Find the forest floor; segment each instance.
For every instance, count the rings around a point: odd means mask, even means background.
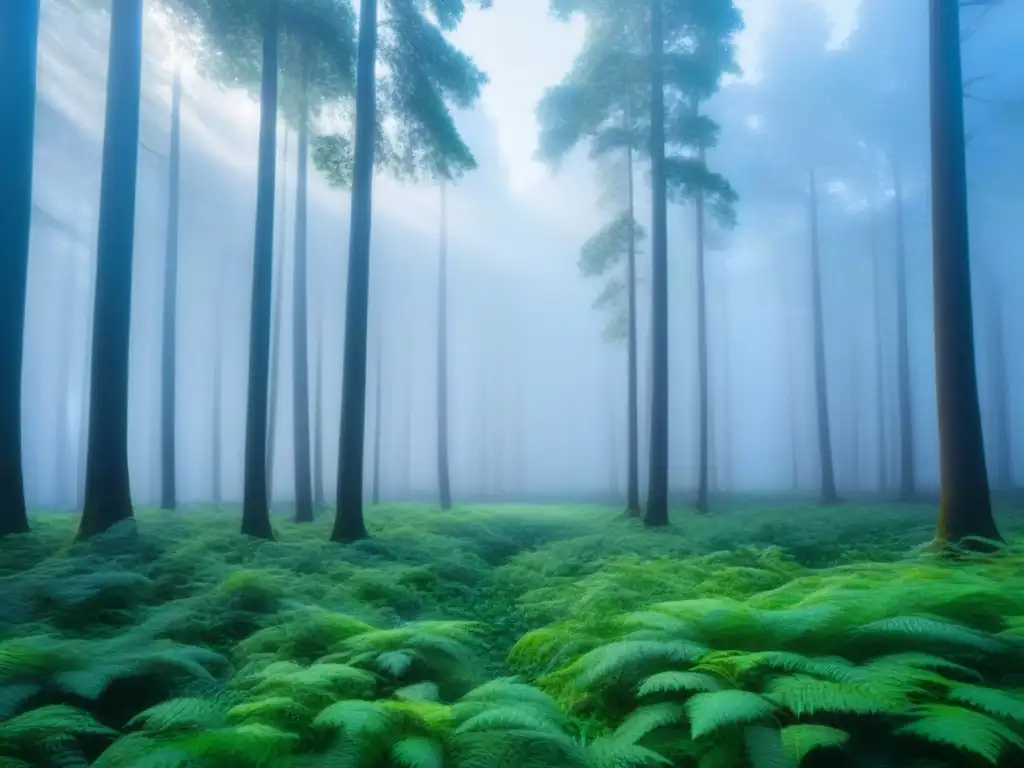
[[[1024,684],[1024,506],[1007,505],[996,513],[1009,545],[998,554],[942,560],[927,551],[936,513],[931,506],[739,507],[700,517],[679,510],[671,527],[653,532],[602,507],[467,506],[445,513],[425,506],[394,504],[369,510],[370,540],[342,547],[328,542],[329,516],[303,527],[276,516],[274,543],[240,537],[238,509],[141,510],[134,525],[82,544],[72,541],[77,520],[68,514],[37,515],[33,533],[0,542],[0,766],[380,766],[437,767],[698,765],[704,768],[873,765],[892,766],[1024,765],[1024,699],[1014,692]]]

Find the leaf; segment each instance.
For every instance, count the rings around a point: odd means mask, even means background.
[[[444,748],[436,740],[424,737],[409,737],[400,740],[393,745],[391,752],[395,763],[404,768],[444,768]]]
[[[638,696],[646,696],[663,693],[698,692],[713,692],[722,690],[721,682],[710,674],[695,672],[667,671],[654,674],[643,681],[638,688]]]
[[[750,725],[743,728],[743,742],[752,768],[794,768],[795,764],[784,749],[779,728],[762,725]]]
[[[724,690],[724,691],[697,693],[687,701],[685,707],[691,723],[691,736],[695,739],[705,736],[724,726],[747,724],[770,717],[776,709],[775,703],[755,693],[739,690]]]
[[[798,766],[808,754],[819,749],[842,748],[850,739],[850,735],[845,731],[827,726],[814,724],[798,724],[782,728],[781,734],[782,740],[785,751]]]
[[[968,709],[944,705],[930,705],[919,709],[921,717],[913,722],[899,728],[894,733],[920,738],[935,743],[945,744],[978,756],[995,766],[1003,752],[1008,746],[1024,752],[1024,739],[995,719]]]
[[[976,685],[964,684],[958,684],[950,687],[947,692],[947,697],[954,702],[966,704],[989,715],[1008,720],[1024,723],[1024,700],[1001,690]]]

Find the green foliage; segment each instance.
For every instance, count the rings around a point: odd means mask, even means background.
[[[796,509],[736,509],[653,536],[609,509],[464,507],[447,516],[409,505],[374,508],[368,518],[376,537],[341,551],[325,542],[328,520],[288,530],[279,542],[253,542],[237,536],[234,513],[140,511],[137,529],[70,545],[75,521],[58,515],[34,520],[35,533],[6,540],[0,563],[3,592],[16,611],[0,631],[0,767],[353,766],[534,766],[748,768],[866,764],[923,765],[1018,765],[1024,753],[1024,589],[1020,538],[996,554],[938,557],[907,546],[927,525],[913,510],[843,510],[843,516]],[[1004,527],[1020,530],[1011,515]]]

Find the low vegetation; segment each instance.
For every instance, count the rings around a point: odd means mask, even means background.
[[[376,508],[368,519],[375,538],[344,547],[325,542],[326,517],[308,527],[281,523],[277,543],[237,537],[237,511],[140,512],[137,520],[86,542],[74,542],[75,519],[63,515],[38,516],[32,533],[6,538],[0,547],[0,767],[325,766],[437,768],[692,766],[702,768],[1014,766],[1024,764],[1024,623],[1024,514],[1008,508],[1000,515],[1010,543],[991,554],[934,554],[924,545],[932,514],[910,508],[736,509],[653,533],[604,508],[460,508],[450,513],[399,505]]]

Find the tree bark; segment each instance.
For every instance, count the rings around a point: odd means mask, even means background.
[[[168,204],[163,293],[161,393],[161,509],[170,510],[177,508],[176,477],[176,371],[177,345],[176,330],[180,217],[180,143],[181,71],[178,65],[174,71],[172,87],[168,190]]]
[[[443,179],[440,186],[440,236],[438,282],[437,393],[437,435],[438,485],[441,510],[451,510],[452,504],[449,463],[448,408],[448,343],[447,312],[447,212],[446,185]]]
[[[128,399],[131,307],[143,38],[143,0],[114,0],[112,5],[103,158],[100,197],[91,364],[90,415],[85,492],[78,536],[87,537],[100,533],[133,516],[128,463]]]
[[[308,105],[307,88],[309,63],[304,61],[301,86],[301,112],[298,130],[293,293],[293,426],[294,442],[295,522],[313,522],[313,498],[311,472],[308,352],[308,323],[307,232],[308,220],[307,205],[308,183]]]
[[[357,62],[355,148],[351,210],[340,438],[336,517],[331,537],[336,542],[350,542],[368,537],[364,521],[363,504],[367,337],[374,150],[376,123],[376,89],[375,74],[377,31],[377,0],[360,0]]]
[[[708,513],[708,432],[709,428],[708,415],[708,367],[706,289],[704,242],[704,197],[703,190],[698,188],[695,198],[695,224],[697,312],[698,380],[699,413],[698,442],[698,484],[695,506],[697,513],[704,514]],[[705,162],[705,153],[702,147],[699,154],[701,163]]]
[[[879,490],[884,493],[889,486],[888,465],[889,460],[887,440],[887,422],[885,405],[884,368],[884,339],[880,266],[880,252],[876,238],[875,219],[871,220],[871,259],[873,294],[874,324],[874,350],[877,445],[878,483]]]
[[[268,504],[272,509],[274,498],[274,483],[281,357],[280,349],[283,320],[284,263],[285,259],[287,220],[286,195],[286,186],[289,132],[285,127],[281,164],[281,171],[279,191],[279,207],[278,216],[281,224],[277,234],[276,260],[273,272],[273,301],[271,313],[272,330],[270,349],[269,392],[267,434],[267,447],[266,468]]]
[[[0,159],[0,536],[29,531],[23,476],[21,411],[25,316],[32,212],[37,56],[40,16],[40,0],[0,3]]]
[[[990,366],[994,445],[995,451],[992,484],[996,489],[1008,490],[1014,487],[1013,462],[1010,425],[1009,379],[1006,363],[1006,348],[1004,330],[1004,317],[1001,287],[991,275],[986,282],[986,303],[988,307],[987,337]]]
[[[652,288],[653,383],[652,387],[648,501],[644,521],[647,526],[667,526],[669,521],[668,512],[669,419],[668,404],[668,336],[667,202],[666,198],[664,117],[664,45],[662,0],[650,0],[651,78],[651,123],[650,144],[652,199],[652,233],[651,238]]]
[[[931,135],[933,276],[937,399],[940,453],[941,498],[936,531],[937,543],[958,543],[971,536],[997,541],[1001,538],[992,515],[976,377],[971,286],[962,81],[958,5],[944,0],[930,0],[930,113]]]
[[[897,302],[896,306],[897,368],[899,399],[900,446],[900,484],[899,501],[912,502],[917,497],[912,410],[913,406],[909,359],[909,340],[905,229],[903,210],[902,181],[898,163],[893,161],[893,175],[895,194],[896,238],[896,276]]]
[[[836,504],[839,500],[835,483],[831,442],[825,353],[821,263],[816,175],[813,169],[810,174],[810,218],[813,330],[815,391],[818,441],[820,461],[820,502],[825,505]]]
[[[262,46],[262,72],[260,106],[259,156],[250,329],[242,525],[241,532],[246,535],[269,540],[274,538],[271,525],[268,486],[268,398],[270,355],[270,322],[273,275],[278,63],[278,10],[276,0],[271,0],[264,23]]]

